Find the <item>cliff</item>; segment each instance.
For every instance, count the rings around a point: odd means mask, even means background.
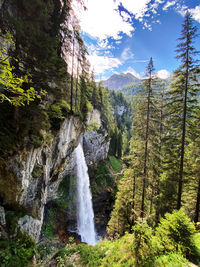
[[[47,203],[59,196],[57,194],[58,188],[64,177],[74,173],[75,163],[73,153],[74,149],[80,141],[80,137],[83,132],[83,126],[78,118],[70,116],[63,121],[58,132],[53,137],[52,141],[48,145],[44,143],[41,147],[37,148],[26,146],[20,151],[6,161],[2,162],[0,172],[0,197],[2,205],[0,208],[1,235],[5,234],[6,230],[5,214],[7,210],[19,211],[23,216],[19,217],[17,223],[21,231],[27,232],[38,240],[40,235],[44,214],[44,208]],[[83,136],[84,147],[87,155],[86,159],[90,164],[107,157],[109,146],[109,140],[106,132],[101,125],[100,114],[99,110],[93,110],[90,114],[88,121],[88,128],[95,121],[99,126],[100,132],[92,130],[85,132]]]

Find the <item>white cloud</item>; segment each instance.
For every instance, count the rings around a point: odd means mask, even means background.
[[[200,5],[198,6],[194,7],[196,8],[190,9],[189,10],[190,12],[194,20],[195,20],[200,23]]]
[[[93,38],[102,40],[111,37],[115,39],[119,39],[120,33],[123,33],[129,36],[131,36],[134,29],[132,25],[121,17],[118,10],[118,3],[111,0],[87,0],[87,10],[79,14],[79,18],[82,30],[88,34]]]
[[[118,0],[118,5],[121,2],[124,8],[126,9],[135,16],[136,19],[143,17],[146,11],[147,13],[148,9],[148,5],[150,2],[150,0]]]
[[[94,68],[95,74],[102,74],[107,70],[113,70],[111,69],[116,68],[122,64],[120,60],[118,58],[105,56],[98,55],[97,52],[93,52],[88,58],[91,64],[91,67]]]
[[[135,56],[134,55],[129,47],[128,47],[124,49],[122,53],[120,58],[122,62],[124,62],[129,59],[131,59]]]
[[[127,74],[125,73],[130,73],[134,76],[139,79],[141,79],[141,78],[140,74],[135,71],[132,67],[128,67],[128,69],[123,73]]]
[[[121,11],[121,15],[124,21],[129,22],[131,22],[131,18],[132,19],[130,15],[126,12],[125,11]]]
[[[186,12],[188,9],[188,7],[184,5],[181,6],[179,3],[176,9],[177,11],[177,12],[183,16],[184,17]]]
[[[189,9],[186,5],[180,6],[180,4],[177,8],[177,12],[183,16],[185,16],[186,12],[189,11],[192,16],[193,19],[200,23],[200,5],[199,5],[194,8]]]
[[[151,0],[87,0],[86,3],[87,10],[81,11],[80,6],[78,6],[77,1],[73,0],[73,4],[76,14],[80,21],[81,28],[84,32],[88,34],[93,38],[102,40],[107,38],[112,37],[116,40],[120,39],[120,34],[123,33],[131,37],[134,30],[132,22],[132,15],[141,22],[144,22],[144,17],[148,17],[150,11],[157,14],[157,9],[159,5],[164,2],[161,0],[155,0],[154,4],[151,4]],[[119,5],[122,5],[128,12],[123,11],[119,12]],[[150,26],[146,24],[148,26],[147,29]]]
[[[162,79],[166,79],[170,77],[170,74],[167,70],[163,69],[161,70],[159,70],[156,74],[158,78]]]
[[[147,28],[149,31],[152,31],[152,26],[148,23],[146,21],[143,23],[144,25],[143,29]]]
[[[163,10],[165,11],[170,7],[176,4],[176,1],[169,1],[164,5]]]

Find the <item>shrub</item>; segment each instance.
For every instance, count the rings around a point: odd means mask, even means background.
[[[36,251],[36,246],[35,242],[31,237],[24,233],[20,232],[18,232],[17,236],[11,240],[1,240],[0,243],[0,249],[1,253],[0,254],[0,258],[1,266],[4,267],[8,267],[6,266],[13,267],[24,267],[28,264],[35,253]]]
[[[164,250],[169,252],[174,251],[174,250],[184,254],[188,257],[189,257],[193,254],[194,254],[195,247],[194,238],[195,231],[195,227],[194,225],[186,215],[182,209],[178,211],[175,211],[171,214],[167,213],[165,214],[165,218],[162,218],[159,225],[156,229],[155,233],[157,237],[159,237],[164,249]]]
[[[136,265],[141,266],[143,266],[145,262],[145,264],[149,264],[150,267],[153,261],[153,258],[156,252],[156,249],[154,249],[155,242],[152,242],[153,234],[152,229],[144,222],[140,222],[142,223],[137,223],[133,228],[133,233],[134,239],[133,246],[134,252],[134,256],[136,261]]]
[[[82,244],[78,246],[78,251],[80,252],[81,258],[81,262],[85,267],[88,263],[88,266],[92,266],[94,267],[101,266],[102,259],[105,257],[105,253],[106,251],[105,249],[101,249],[98,245],[93,247],[94,246],[90,246],[83,244]]]
[[[167,255],[163,255],[155,259],[154,266],[157,267],[161,267],[159,266],[166,267],[179,267],[188,266],[189,262],[181,255],[176,253],[171,253]]]

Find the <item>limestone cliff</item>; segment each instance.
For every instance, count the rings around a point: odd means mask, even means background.
[[[84,133],[83,138],[83,147],[86,160],[88,166],[93,165],[99,161],[105,159],[107,156],[109,148],[110,141],[106,129],[102,126],[101,119],[101,114],[98,110],[94,109],[90,114],[89,118],[87,123],[89,127],[89,130]]]
[[[40,147],[36,148],[25,145],[23,149],[6,161],[1,163],[0,176],[0,196],[2,208],[0,206],[0,234],[6,234],[5,210],[12,210],[21,211],[24,216],[18,217],[18,224],[21,230],[26,232],[34,237],[38,240],[40,235],[44,214],[44,206],[50,201],[57,198],[57,191],[62,179],[71,173],[74,173],[74,168],[75,164],[73,154],[74,149],[80,141],[80,137],[83,131],[83,125],[76,117],[70,116],[63,121],[59,130],[48,145],[45,143]],[[90,115],[88,121],[88,128],[94,123],[98,126],[96,130],[90,130],[84,133],[83,138],[83,142],[85,150],[87,162],[90,164],[107,157],[109,145],[109,141],[106,130],[101,126],[100,112],[94,109]]]
[[[48,201],[56,197],[57,189],[64,175],[70,171],[70,166],[68,163],[70,160],[70,156],[74,148],[78,143],[82,130],[82,126],[79,120],[73,117],[69,117],[63,122],[59,131],[53,138],[50,144],[43,144],[40,148],[29,147],[25,146],[23,150],[18,152],[17,154],[1,164],[2,167],[0,171],[0,196],[3,206],[11,209],[23,211],[26,215],[20,218],[18,223],[22,231],[25,231],[32,235],[37,239],[39,238],[41,227],[43,220],[44,207],[47,202]]]

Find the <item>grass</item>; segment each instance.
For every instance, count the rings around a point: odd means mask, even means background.
[[[120,172],[122,169],[122,161],[113,156],[109,156],[109,163],[111,164],[112,168],[115,172]]]

